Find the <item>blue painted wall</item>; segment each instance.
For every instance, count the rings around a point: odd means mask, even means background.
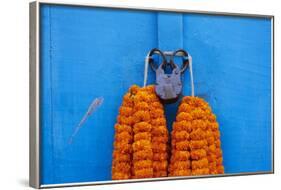
[[[151,48],[158,47],[164,49],[184,48],[190,52],[194,60],[195,93],[209,102],[220,124],[222,146],[226,173],[270,171],[272,162],[271,150],[271,19],[222,16],[215,16],[199,14],[185,14],[96,8],[74,7],[43,5],[41,9],[41,111],[41,156],[41,184],[49,184],[111,180],[111,159],[114,130],[114,125],[123,96],[132,84],[142,85],[143,77],[144,57]],[[67,143],[71,135],[93,99],[100,96],[104,97],[104,103],[87,121],[76,136],[72,144]],[[170,124],[175,116],[176,105],[166,106],[167,117]],[[184,80],[184,95],[190,95],[189,76],[186,72]],[[149,71],[149,83],[153,83],[155,77],[153,72]]]

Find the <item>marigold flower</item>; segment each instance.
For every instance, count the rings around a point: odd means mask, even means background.
[[[190,156],[190,155],[189,151],[180,151],[174,150],[172,154],[172,160],[174,157],[175,162],[176,160],[179,161],[185,161],[189,160]]]
[[[167,171],[165,170],[157,170],[159,171],[154,171],[153,173],[153,177],[166,177],[167,175]]]
[[[151,148],[151,141],[147,140],[138,140],[140,141],[136,141],[132,144],[133,150],[133,151],[146,150]]]
[[[178,109],[178,113],[185,112],[190,113],[193,109],[193,107],[186,103],[182,103],[182,105],[181,103]]]
[[[216,122],[210,122],[211,129],[214,131],[217,131],[219,128],[218,123]]]
[[[222,165],[218,165],[220,166],[217,166],[217,173],[219,174],[223,174],[224,172],[224,167]]]
[[[200,109],[196,108],[198,109],[194,109],[191,113],[192,118],[195,119],[205,119],[207,117],[205,113],[205,112]]]
[[[160,143],[161,144],[153,143],[152,146],[153,152],[156,153],[166,152],[168,148],[166,144]]]
[[[140,150],[142,151],[138,151],[133,154],[133,160],[152,160],[152,159],[154,155],[152,151],[153,150]]]
[[[222,153],[221,149],[216,149],[216,153],[217,157],[218,158],[222,157]]]
[[[191,165],[189,160],[185,161],[177,161],[172,164],[170,168],[172,170],[189,170]]]
[[[170,173],[169,172],[169,176],[187,176],[191,175],[191,170],[189,169],[184,169],[182,170],[175,170]]]
[[[136,111],[133,116],[134,118],[134,122],[137,123],[142,121],[149,122],[150,120],[150,113],[147,111]]]
[[[191,150],[203,148],[207,146],[208,144],[206,140],[194,140],[190,141],[190,148]]]
[[[153,168],[144,168],[146,169],[134,170],[135,176],[135,178],[152,178],[153,176]]]
[[[151,101],[150,97],[151,99],[151,97],[148,96],[147,92],[141,91],[139,91],[134,97],[134,102],[135,104],[139,102],[145,102],[150,103]]]
[[[197,150],[192,150],[190,153],[191,157],[193,160],[197,160],[205,158],[207,155],[207,154],[206,150],[202,149],[195,149]]]
[[[208,168],[209,164],[208,159],[206,158],[202,158],[204,159],[197,160],[193,160],[191,161],[191,165],[192,169],[195,169]]]
[[[140,161],[135,161],[134,164],[134,169],[137,170],[145,168],[149,168],[152,167],[152,160],[138,160]]]
[[[208,120],[211,121],[215,122],[216,120],[216,116],[214,114],[210,114]]]
[[[191,142],[185,141],[178,141],[180,142],[176,142],[175,145],[176,150],[182,151],[187,150],[189,150],[189,146],[190,144],[189,143]]]
[[[131,178],[130,177],[130,175],[122,173],[123,172],[113,172],[112,179],[115,180],[123,180]]]
[[[223,158],[221,157],[216,160],[217,165],[222,165],[223,161]]]
[[[199,128],[198,128],[194,130],[190,133],[190,139],[193,140],[201,140],[206,138],[206,132]]]
[[[127,117],[132,115],[133,113],[133,109],[131,107],[121,106],[119,109],[119,114],[123,116],[126,116]]]
[[[118,123],[122,125],[129,125],[129,126],[133,124],[134,120],[133,121],[133,117],[129,116],[130,117],[124,117],[126,116],[119,115],[117,119]]]
[[[178,131],[187,131],[189,134],[192,130],[192,126],[191,122],[187,121],[181,121],[179,122],[174,122],[173,125],[173,130]]]
[[[152,125],[147,122],[138,122],[140,123],[136,123],[133,127],[133,130],[135,134],[142,132],[150,132],[152,128]]]
[[[153,166],[154,170],[159,171],[166,171],[168,166],[168,164],[167,160],[162,160],[164,161],[155,161],[153,162]]]
[[[137,102],[136,104],[135,102],[134,108],[136,111],[141,110],[145,111],[149,111],[149,106],[147,102]]]
[[[152,135],[157,136],[168,136],[168,131],[166,127],[167,126],[157,126],[153,128],[152,131]]]
[[[194,119],[196,120],[192,120],[191,124],[194,130],[195,129],[200,128],[200,129],[205,130],[207,129],[207,125],[205,121],[204,120]]]
[[[131,143],[132,141],[132,137],[131,133],[130,133],[126,131],[119,133],[115,135],[115,141],[120,141],[118,142],[122,141],[126,141],[127,143]]]
[[[164,118],[158,118],[156,119],[151,119],[151,124],[154,126],[164,126],[162,125],[166,126],[166,119]]]
[[[141,88],[140,87],[136,85],[132,85],[129,90],[129,92],[133,95],[135,95]]]
[[[208,136],[207,141],[209,145],[211,144],[214,144],[215,143],[215,139],[212,135],[211,137],[209,137]],[[215,144],[216,146],[218,145],[216,144]]]
[[[154,102],[153,101],[150,105],[150,110],[159,109],[163,109],[163,105],[158,101]]]
[[[121,142],[114,142],[114,148],[119,151],[121,152],[119,153],[131,153],[132,151],[132,146],[130,144]]]
[[[184,141],[189,140],[190,134],[186,131],[173,131],[172,134],[172,138],[176,140],[177,141]]]
[[[209,145],[208,148],[208,152],[211,153],[215,153],[216,155],[216,148],[215,144],[211,144],[213,145]]]
[[[217,140],[214,142],[216,147],[219,148],[221,147],[221,142],[218,140]]]
[[[120,152],[115,150],[113,153],[113,157],[114,161],[119,162],[125,162],[129,163],[131,160],[131,155],[129,154],[123,154]]]
[[[155,86],[153,85],[149,85],[143,88],[141,89],[143,89],[149,93],[150,94],[155,94]]]
[[[152,138],[152,143],[159,143],[157,144],[161,143],[165,143],[165,145],[168,141],[168,136],[156,136]]]
[[[182,112],[180,113],[176,116],[176,121],[180,122],[181,121],[191,121],[192,119],[192,115],[190,113]]]
[[[220,132],[219,131],[215,131],[214,133],[213,131],[213,135],[215,139],[219,139],[220,137]]]
[[[200,169],[193,169],[191,173],[191,175],[208,175],[209,173],[209,168],[202,168]]]
[[[157,118],[163,117],[164,115],[164,110],[162,109],[158,109],[160,108],[156,109],[150,111],[151,117],[152,119]]]
[[[126,173],[129,172],[130,172],[130,164],[127,162],[118,162],[118,165],[116,165],[113,167],[113,171],[114,170]],[[116,162],[115,160],[114,162]]]
[[[125,131],[130,133],[131,135],[132,133],[132,127],[127,125],[114,124],[116,125],[114,126],[116,134],[117,134],[121,133]]]
[[[210,163],[211,162],[212,164],[212,162],[216,162],[217,158],[216,160],[216,155],[214,154],[209,154],[211,155],[207,155],[209,156],[207,157]]]
[[[149,132],[141,132],[134,135],[134,141],[144,140],[148,140],[151,141],[151,133]]]
[[[165,152],[166,153],[154,153],[153,156],[153,160],[156,161],[162,161],[167,160],[168,156],[169,155]]]

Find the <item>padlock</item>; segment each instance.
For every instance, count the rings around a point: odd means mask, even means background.
[[[158,49],[154,49],[150,52],[149,56],[150,56],[149,62],[152,68],[156,73],[156,85],[155,89],[156,93],[163,103],[173,103],[177,101],[181,94],[182,90],[182,85],[181,76],[183,72],[184,72],[188,65],[188,56],[187,52],[181,49],[180,49],[176,51],[172,54],[170,59],[168,63],[164,53],[162,52]],[[156,53],[160,54],[163,60],[161,64],[160,64],[157,69],[151,56]],[[181,70],[178,65],[174,63],[174,56],[182,56],[183,58],[183,64]],[[171,73],[170,74],[166,73],[166,70],[168,66],[172,69]]]

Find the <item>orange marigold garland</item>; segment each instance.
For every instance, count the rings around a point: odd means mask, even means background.
[[[150,111],[151,122],[153,126],[152,129],[152,139],[153,161],[153,177],[163,177],[167,176],[168,162],[168,134],[169,136],[168,130],[166,126],[166,122],[163,105],[162,105],[154,92],[154,86],[148,86],[150,87],[146,87],[153,93],[150,93],[151,99],[149,113]],[[162,123],[160,122],[158,121],[162,121]]]
[[[167,176],[168,160],[168,131],[166,127],[166,121],[164,114],[163,107],[155,93],[154,86],[149,86],[141,88],[135,85],[130,88],[129,93],[124,96],[123,103],[119,110],[119,115],[117,118],[117,123],[115,126],[115,137],[113,157],[112,168],[112,179],[126,179],[139,178],[162,177]]]
[[[212,174],[220,174],[224,172],[222,161],[222,153],[220,145],[220,136],[217,122],[214,114],[212,114],[211,109],[208,104],[202,98],[186,96],[183,99],[179,107],[176,119],[173,125],[172,138],[172,147],[170,164],[169,169],[169,176],[203,175]]]
[[[131,97],[131,93],[127,93],[123,98],[123,102],[119,110],[119,115],[117,119],[118,121],[116,125],[115,123],[115,136],[113,156],[112,167],[112,180],[126,179],[130,179],[131,177],[131,163],[132,163],[131,159],[133,136],[133,132],[132,128],[133,120],[132,116],[133,112],[133,100]]]

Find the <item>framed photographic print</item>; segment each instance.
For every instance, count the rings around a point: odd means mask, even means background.
[[[30,3],[30,185],[35,188],[39,188],[152,181],[231,176],[236,175],[269,174],[274,172],[274,44],[274,17],[270,15],[259,15],[150,8],[103,6],[92,4],[87,4],[37,1]]]

